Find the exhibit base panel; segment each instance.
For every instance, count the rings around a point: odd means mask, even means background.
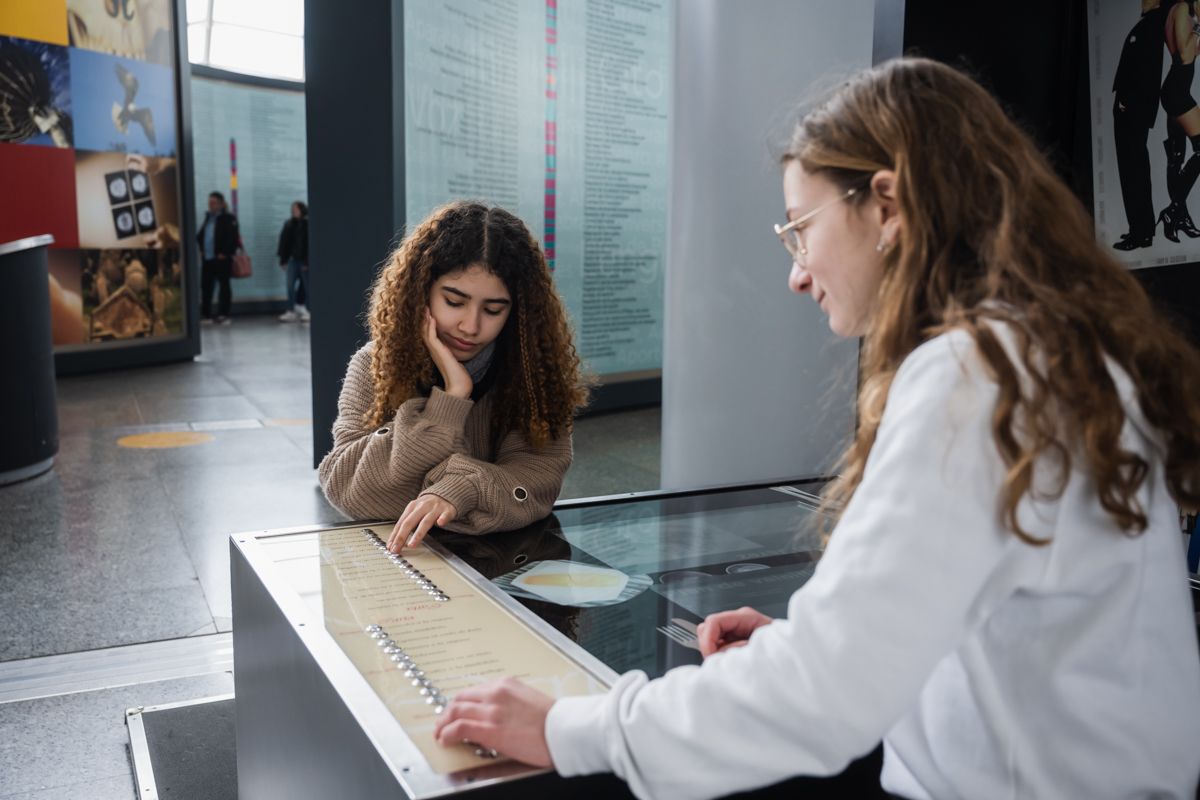
[[[234,624],[235,679],[238,794],[244,800],[323,798],[405,797],[404,793],[379,753],[312,658],[294,628],[235,548],[231,548],[231,571]]]

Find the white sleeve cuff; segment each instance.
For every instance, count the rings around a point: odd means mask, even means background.
[[[548,714],[545,725],[546,740],[555,769],[563,776],[572,776],[612,771],[607,757],[602,719],[604,714],[603,706],[609,698],[607,694],[596,695],[565,697],[557,700]]]

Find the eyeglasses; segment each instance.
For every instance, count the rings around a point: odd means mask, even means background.
[[[820,205],[816,208],[783,225],[775,224],[774,229],[784,246],[795,262],[801,266],[806,266],[807,249],[804,244],[802,237],[802,228],[823,210],[856,194],[860,189],[856,187],[848,190],[841,195]]]

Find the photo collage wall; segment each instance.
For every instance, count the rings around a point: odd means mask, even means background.
[[[53,337],[57,350],[91,346],[101,342],[184,335],[184,285],[181,252],[181,203],[178,153],[175,43],[171,0],[41,0],[6,4],[0,10],[0,175],[4,176],[5,213],[0,216],[0,243],[47,233],[56,239],[48,255]]]

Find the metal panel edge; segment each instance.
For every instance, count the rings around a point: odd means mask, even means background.
[[[140,800],[158,800],[159,796],[155,782],[145,731],[141,716],[145,707],[134,707],[126,710],[125,719],[128,732],[131,759],[133,764],[136,795]]]
[[[553,511],[608,504],[677,498],[761,489],[770,489],[784,485],[831,480],[830,476],[814,475],[801,477],[783,478],[747,484],[723,484],[711,486],[680,489],[659,489],[599,496],[575,498],[559,501],[553,506]]]
[[[191,706],[233,700],[236,696],[230,692],[225,694],[209,696],[187,700],[151,705],[138,708],[142,714],[176,709]]]
[[[21,252],[39,247],[52,245],[54,242],[54,237],[50,234],[40,234],[6,242],[0,244],[0,256],[12,255]]]

